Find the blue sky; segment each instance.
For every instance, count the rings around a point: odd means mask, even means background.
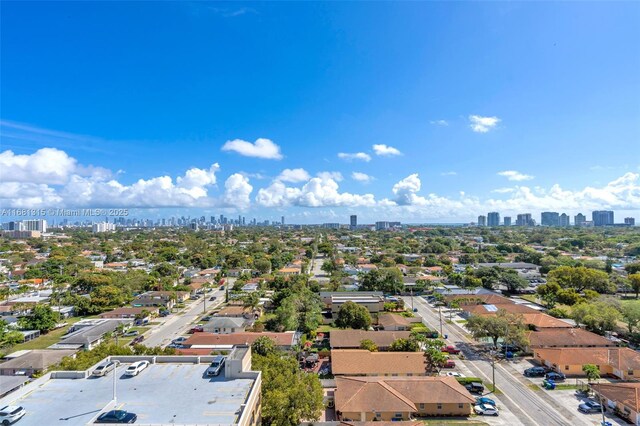
[[[634,216],[640,209],[640,3],[534,2],[363,3],[47,2],[4,2],[2,8],[0,203],[3,207],[120,206],[151,209],[145,214],[163,216],[177,212],[236,213],[274,219],[284,214],[294,222],[346,221],[349,213],[359,213],[363,221],[395,219],[411,222],[465,222],[494,209],[506,214],[555,210],[570,213],[604,207]]]

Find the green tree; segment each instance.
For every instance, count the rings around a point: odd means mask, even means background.
[[[266,336],[261,336],[254,341],[251,346],[252,352],[255,355],[259,355],[265,357],[276,352],[277,349],[276,344],[272,339]]]
[[[18,321],[19,326],[23,329],[30,330],[38,330],[42,333],[45,333],[54,328],[60,319],[60,314],[52,310],[52,309],[49,305],[37,304],[33,308],[30,314],[19,318]]]
[[[582,366],[582,370],[585,374],[588,380],[588,383],[590,383],[599,379],[600,379],[600,374],[599,369],[596,365],[592,364],[586,364]]]
[[[419,343],[414,339],[408,339],[400,338],[393,341],[389,347],[389,351],[394,352],[417,352],[420,348]]]
[[[628,328],[630,334],[634,333],[634,330],[640,321],[640,303],[628,303],[623,305],[621,309],[621,314]]]
[[[360,349],[364,349],[369,351],[372,352],[377,352],[378,350],[378,346],[372,340],[368,339],[362,339],[360,343]]]
[[[342,328],[362,329],[367,330],[371,324],[371,317],[369,312],[366,307],[357,304],[351,301],[347,301],[339,309],[335,323],[337,327]]]
[[[506,342],[523,347],[527,344],[525,334],[526,328],[523,322],[522,316],[511,314],[501,309],[494,315],[475,315],[471,316],[465,325],[471,334],[475,339],[488,338],[492,340],[494,347],[497,347],[498,340],[502,338]]]
[[[640,293],[640,273],[636,273],[628,275],[628,281],[631,288],[634,292],[635,293],[635,297],[637,300]]]
[[[425,362],[425,368],[426,372],[435,375],[439,375],[440,371],[445,364],[448,358],[446,354],[442,352],[442,348],[445,344],[443,340],[437,339],[428,339],[425,343],[425,350],[424,354]]]
[[[548,282],[548,283],[540,285],[535,289],[538,295],[548,309],[552,309],[557,302],[558,294],[561,290],[561,287],[557,283],[553,282]]]
[[[527,280],[519,276],[517,272],[510,270],[506,270],[501,273],[500,278],[501,283],[506,286],[509,293],[517,293],[521,289],[526,288],[529,284]]]
[[[572,309],[572,317],[578,325],[582,324],[589,330],[603,335],[606,331],[612,331],[615,327],[617,322],[620,318],[620,313],[615,307],[603,302],[588,303],[584,302],[575,305]]]
[[[638,273],[640,273],[640,262],[637,262],[633,263],[629,263],[625,265],[625,271],[630,275]]]
[[[575,267],[569,266],[561,266],[548,273],[548,280],[559,284],[564,289],[572,288],[579,293],[586,289],[594,290],[600,293],[607,293],[611,291],[610,286],[609,277],[606,272],[582,266]]]
[[[297,426],[302,420],[311,421],[318,420],[324,407],[323,400],[323,391],[318,376],[314,374],[307,374],[301,371],[294,357],[276,352],[265,356],[255,354],[253,357],[252,368],[262,372],[262,423],[267,426]]]

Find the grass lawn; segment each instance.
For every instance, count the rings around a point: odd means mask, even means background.
[[[10,348],[4,349],[5,353],[9,353],[21,350],[45,349],[50,346],[56,343],[64,336],[71,325],[83,319],[79,317],[73,317],[63,320],[69,324],[59,329],[50,331],[50,332],[28,342],[18,344]]]
[[[318,332],[324,332],[322,333],[330,332],[333,330],[338,330],[341,328],[330,326],[332,325],[321,325],[323,326],[319,326],[316,330]]]
[[[629,305],[635,305],[640,304],[640,299],[620,299],[620,303],[624,306]]]
[[[527,385],[527,387],[534,391],[539,391],[543,389],[538,385],[533,383],[532,383],[531,383]]]
[[[529,301],[533,303],[538,303],[538,299],[536,295],[532,294],[522,294],[524,295],[519,295],[519,297],[525,300]]]
[[[118,343],[120,346],[124,346],[130,344],[131,342],[136,336],[129,337],[119,336],[118,339]],[[152,327],[146,326],[136,326],[126,330],[129,331],[139,331],[139,335],[142,335]],[[113,339],[113,342],[115,342],[115,339]]]

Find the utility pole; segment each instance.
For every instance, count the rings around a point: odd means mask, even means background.
[[[114,410],[117,405],[117,372],[118,366],[120,363],[119,361],[115,361],[114,360],[115,364],[113,375],[113,394]]]
[[[438,310],[439,314],[439,318],[440,334],[443,338],[444,336],[443,332],[442,315],[441,310],[441,306],[440,304]]]

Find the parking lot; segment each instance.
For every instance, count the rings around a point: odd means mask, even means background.
[[[246,379],[225,380],[223,376],[208,378],[203,375],[208,365],[204,364],[152,364],[136,377],[127,377],[122,374],[129,364],[123,364],[118,368],[117,379],[117,408],[138,414],[138,423],[167,424],[171,423],[204,424],[232,424],[238,416],[236,413],[245,400],[254,381]],[[83,426],[98,414],[112,400],[113,384],[113,372],[106,377],[81,379],[51,379],[34,391],[17,400],[3,399],[3,403],[23,406],[28,412],[20,422],[21,426],[63,425],[68,426]]]

